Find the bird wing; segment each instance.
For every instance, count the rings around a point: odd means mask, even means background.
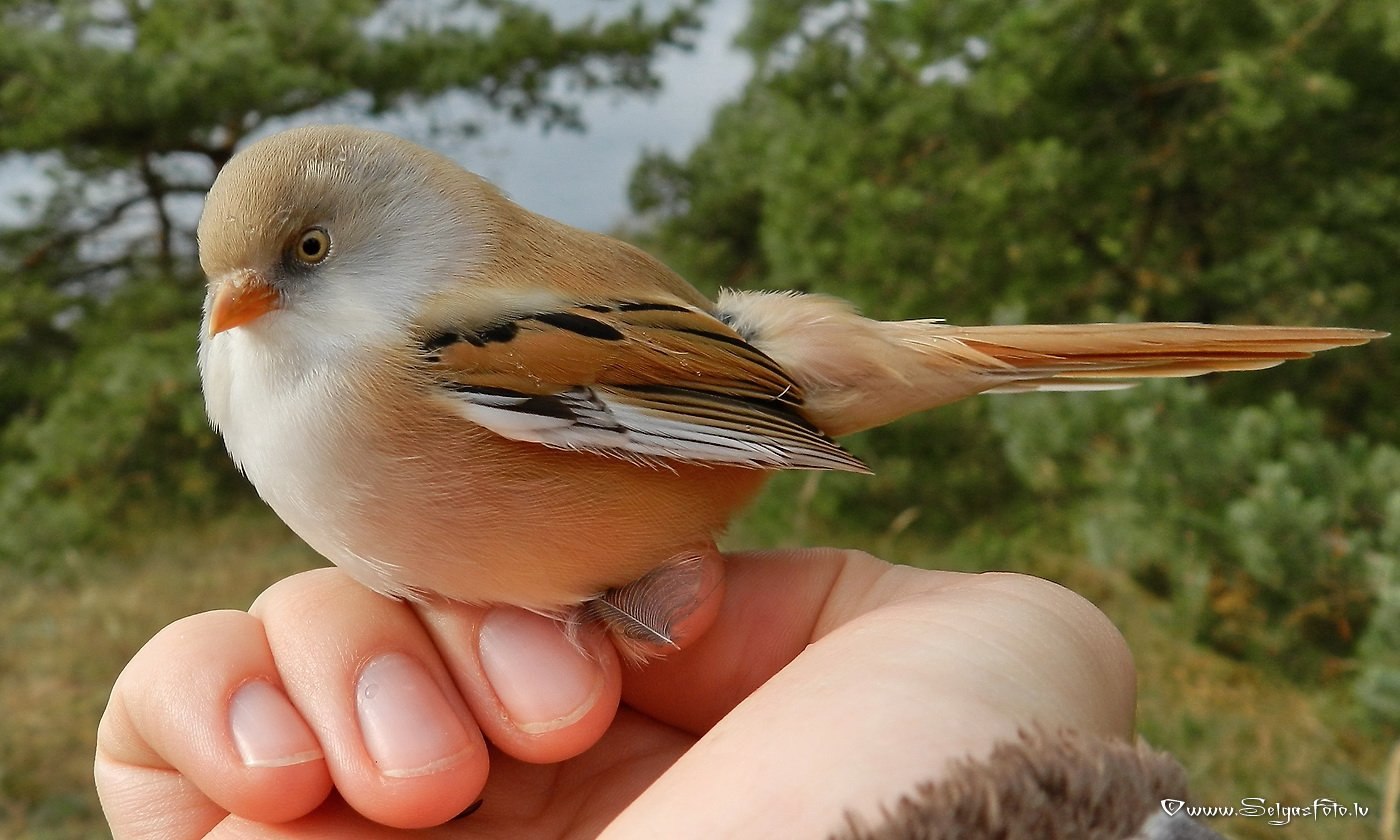
[[[814,426],[804,413],[802,390],[778,364],[709,312],[676,300],[662,299],[578,303],[500,317],[489,323],[438,330],[422,339],[420,354],[436,375],[443,396],[463,416],[507,438],[649,462],[665,459],[766,468],[797,468],[866,471],[865,466]]]

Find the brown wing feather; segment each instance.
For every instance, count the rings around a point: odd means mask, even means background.
[[[779,400],[792,405],[802,404],[801,389],[778,365],[718,319],[698,309],[674,303],[619,302],[606,305],[577,306],[546,313],[535,313],[473,331],[451,333],[456,339],[437,348],[436,361],[458,381],[493,384],[532,393],[543,393],[579,385],[650,385],[693,388],[747,398]]]
[[[477,328],[442,331],[423,340],[423,352],[459,409],[470,419],[510,438],[639,459],[665,458],[766,467],[865,470],[865,466],[828,438],[804,415],[802,388],[776,363],[717,318],[693,306],[665,299],[582,304],[526,314]]]

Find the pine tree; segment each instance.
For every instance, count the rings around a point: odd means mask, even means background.
[[[446,0],[413,4],[366,0],[157,0],[120,2],[19,0],[0,4],[0,154],[44,175],[47,188],[0,233],[0,519],[22,526],[0,529],[0,554],[35,559],[101,532],[113,515],[144,505],[206,505],[240,488],[202,417],[193,355],[202,285],[192,235],[201,197],[217,171],[248,138],[289,123],[310,120],[434,122],[446,132],[471,133],[492,112],[548,128],[581,129],[577,100],[582,92],[601,88],[643,94],[658,86],[650,66],[661,49],[686,46],[699,25],[695,3],[648,15],[641,5],[566,24],[524,0]]]

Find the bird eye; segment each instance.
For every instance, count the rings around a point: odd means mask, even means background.
[[[330,238],[326,231],[318,226],[307,229],[300,234],[293,249],[293,255],[297,261],[307,265],[314,265],[323,261],[329,253],[330,247]]]

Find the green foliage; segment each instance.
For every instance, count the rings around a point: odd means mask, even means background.
[[[1373,625],[1379,635],[1395,632],[1382,613],[1372,613],[1382,588],[1375,587],[1375,575],[1400,572],[1400,448],[1370,444],[1358,434],[1338,443],[1323,437],[1321,413],[1302,408],[1291,394],[1278,394],[1266,405],[1234,409],[1213,405],[1200,385],[1163,383],[1096,398],[1066,400],[1047,395],[994,400],[993,419],[1004,440],[1008,459],[1025,483],[1077,523],[1092,560],[1129,570],[1140,583],[1171,602],[1201,641],[1245,659],[1275,663],[1295,675],[1316,674],[1326,658],[1353,654],[1357,640]]]
[[[0,531],[0,557],[44,566],[141,510],[189,511],[221,504],[240,486],[202,416],[193,356],[202,288],[192,233],[200,195],[241,142],[281,121],[434,115],[435,102],[453,93],[454,132],[475,130],[474,117],[493,111],[549,127],[580,128],[576,92],[600,87],[646,93],[657,86],[650,66],[659,49],[686,44],[695,30],[697,0],[651,18],[637,5],[567,26],[523,0],[443,0],[426,4],[330,0],[112,3],[55,1],[0,3],[0,151],[48,168],[50,183],[25,222],[0,229],[0,517],[13,525]]]
[[[159,294],[177,290],[137,286],[120,292],[102,308],[102,317],[90,319],[73,356],[54,368],[44,384],[49,390],[41,407],[10,419],[0,445],[15,458],[0,468],[0,517],[24,525],[0,532],[0,555],[38,566],[103,536],[113,523],[155,508],[165,515],[210,511],[242,488],[204,418],[197,374],[190,354],[194,328],[187,311],[199,309],[197,293]]]
[[[901,422],[842,441],[844,445],[873,468],[874,475],[839,473],[782,473],[775,476],[754,509],[746,515],[740,532],[747,543],[793,545],[849,541],[852,535],[892,536],[912,528],[921,535],[923,544],[947,545],[962,532],[979,524],[1005,533],[1022,519],[1011,503],[1030,498],[1013,467],[997,453],[1001,436],[989,420],[988,402],[968,401],[940,411],[921,422]],[[877,547],[861,544],[866,551]],[[986,561],[975,568],[988,568]]]
[[[973,323],[1011,305],[1035,320],[1181,320],[1392,325],[1400,321],[1400,283],[1394,275],[1400,235],[1400,118],[1389,80],[1400,77],[1399,22],[1383,0],[1200,4],[1174,0],[1058,0],[1010,5],[982,0],[848,3],[761,3],[744,39],[760,69],[742,96],[718,116],[711,136],[684,162],[654,156],[637,172],[633,199],[663,220],[658,240],[676,265],[714,282],[831,291],[850,296],[881,317],[936,314]],[[1400,418],[1386,407],[1400,385],[1400,356],[1392,344],[1280,372],[1280,382],[1327,407],[1335,424],[1363,427],[1379,437],[1400,438]]]
[[[53,2],[10,3],[0,16],[0,148],[30,151],[55,150],[97,166],[126,169],[131,157],[187,150],[226,160],[240,139],[266,120],[350,99],[355,111],[384,113],[449,92],[468,92],[487,105],[520,118],[539,117],[547,123],[579,127],[577,105],[557,94],[551,85],[561,80],[576,90],[608,86],[648,91],[657,85],[649,65],[657,47],[683,38],[696,22],[693,6],[677,8],[660,20],[646,20],[639,6],[615,19],[562,26],[536,6],[516,0],[460,0],[413,5],[369,0],[224,0],[202,3],[158,0],[149,3]]]
[[[1378,551],[1368,557],[1377,605],[1372,618],[1372,626],[1360,646],[1363,669],[1356,687],[1357,695],[1364,704],[1392,726],[1400,726],[1400,547],[1400,505],[1400,492],[1393,491],[1386,500],[1381,528],[1381,542],[1389,551]]]
[[[956,322],[1133,320],[1339,324],[1391,329],[1400,321],[1400,113],[1392,83],[1400,74],[1400,19],[1389,0],[1199,3],[1182,0],[1047,0],[1033,3],[796,0],[758,4],[742,39],[759,69],[742,95],[719,114],[709,137],[685,160],[651,155],[634,175],[632,198],[657,224],[652,245],[692,278],[729,285],[820,290],[851,298],[877,318],[942,315]],[[877,529],[910,504],[928,540],[1034,520],[1047,539],[1075,533],[1093,558],[1128,566],[1142,584],[1167,595],[1199,637],[1236,656],[1279,662],[1293,674],[1319,674],[1321,665],[1364,651],[1369,685],[1400,684],[1400,661],[1393,658],[1400,620],[1392,507],[1400,485],[1394,441],[1400,438],[1400,345],[1391,340],[1270,371],[1123,395],[990,398],[980,406],[957,406],[866,435],[856,444],[881,475],[871,490],[833,481],[810,506]]]

